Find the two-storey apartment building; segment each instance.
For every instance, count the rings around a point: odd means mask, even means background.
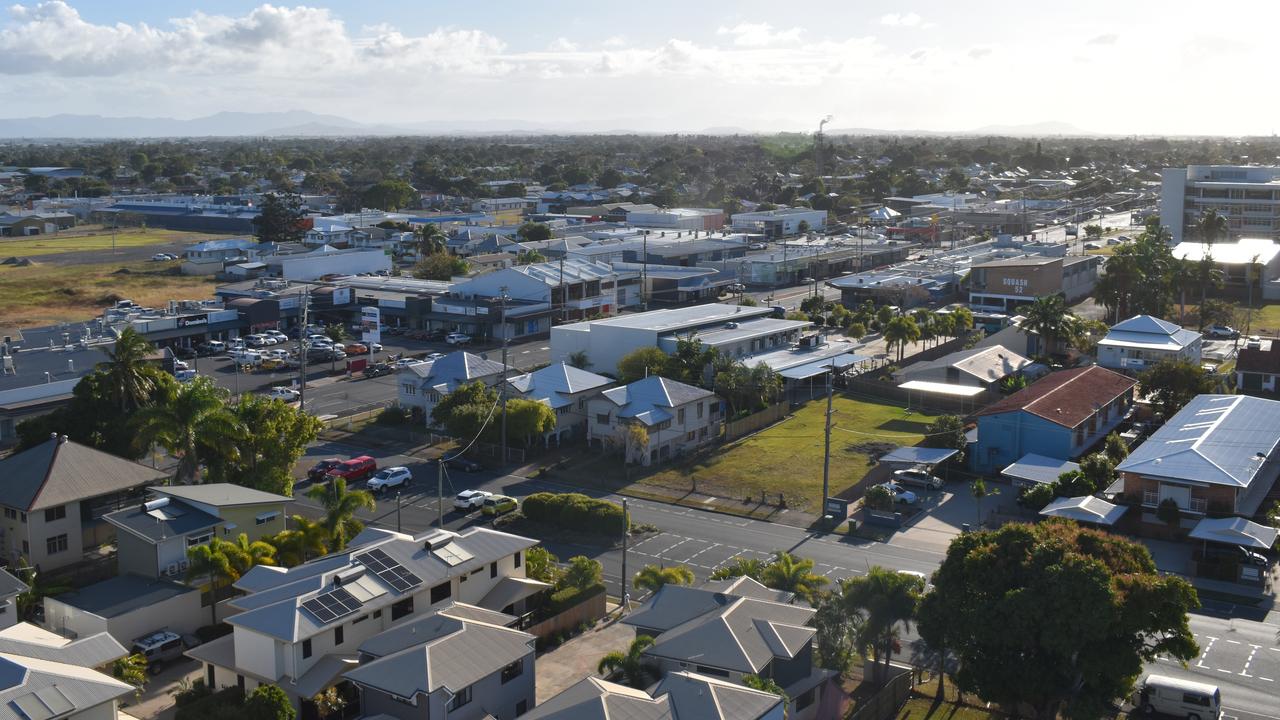
[[[623,449],[628,460],[647,466],[654,462],[662,461],[715,441],[719,437],[723,421],[722,400],[710,391],[658,376],[651,376],[627,385],[606,390],[588,401],[588,441],[604,446]],[[644,442],[640,443],[637,434],[628,430],[633,424],[644,428]]]
[[[549,445],[553,438],[558,446],[565,440],[577,437],[585,437],[588,414],[587,406],[590,399],[614,384],[612,379],[563,363],[555,363],[544,368],[508,379],[510,397],[516,396],[541,402],[551,408],[556,414],[556,427],[543,437],[544,444]]]

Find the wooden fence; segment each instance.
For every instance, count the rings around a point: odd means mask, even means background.
[[[771,425],[785,418],[788,412],[788,402],[779,402],[760,411],[733,421],[724,422],[724,434],[722,439],[726,442],[730,442]]]
[[[897,672],[875,695],[863,702],[857,710],[847,716],[845,720],[889,720],[910,696],[913,687],[914,673],[913,669],[894,664],[890,666],[890,673]],[[865,676],[871,674],[870,669]]]
[[[543,640],[553,637],[558,634],[571,631],[583,623],[597,620],[606,614],[606,593],[602,590],[579,603],[547,619],[523,629],[527,632]]]

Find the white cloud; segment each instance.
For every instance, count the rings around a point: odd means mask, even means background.
[[[975,59],[982,59],[988,57],[993,52],[992,48],[985,46],[977,46],[968,50],[967,53],[968,57]]]
[[[1114,33],[1105,33],[1093,37],[1088,40],[1086,44],[1091,45],[1114,45],[1118,40],[1119,36]]]
[[[880,17],[880,24],[893,27],[916,27],[922,24],[923,18],[918,14],[914,12],[906,13],[889,13]]]
[[[621,47],[626,45],[626,42],[625,38],[619,35],[615,35],[605,39],[601,44],[605,47]]]
[[[573,52],[579,49],[578,44],[571,41],[564,37],[560,37],[551,42],[548,49],[553,52]]]
[[[731,36],[734,45],[742,47],[764,47],[779,44],[793,43],[797,41],[802,33],[801,28],[795,27],[785,30],[777,30],[770,24],[766,22],[759,23],[741,23],[733,27],[726,27],[722,26],[717,29],[717,35],[723,35]]]

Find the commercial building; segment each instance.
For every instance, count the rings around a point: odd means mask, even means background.
[[[1161,225],[1168,228],[1175,243],[1202,239],[1195,236],[1196,224],[1205,212],[1213,210],[1227,220],[1229,234],[1232,238],[1253,237],[1280,241],[1280,167],[1195,165],[1184,168],[1164,168],[1161,173],[1160,216]]]
[[[44,571],[80,562],[86,550],[98,547],[114,539],[114,527],[103,520],[105,515],[127,505],[139,502],[144,488],[161,483],[166,479],[167,473],[55,436],[40,444],[0,461],[0,477],[4,489],[0,496],[3,517],[0,521],[0,548],[9,565],[17,568],[24,562]]]
[[[655,209],[633,209],[625,215],[625,222],[636,227],[693,230],[717,230],[725,224],[725,215],[723,210],[715,208],[683,208]]]
[[[112,222],[117,222],[121,225],[128,226],[131,218],[140,218],[148,227],[205,232],[252,233],[256,230],[253,221],[261,212],[255,204],[256,198],[241,198],[235,199],[196,195],[192,196],[166,196],[132,197],[121,199],[98,212]]]
[[[1164,360],[1183,360],[1199,365],[1201,360],[1202,334],[1149,315],[1138,315],[1116,324],[1097,345],[1097,361],[1103,367],[1133,372],[1140,372],[1149,366]]]
[[[969,279],[969,304],[975,308],[995,310],[1001,312],[1013,312],[1023,305],[1031,304],[1036,298],[1051,295],[1062,295],[1068,303],[1075,303],[1089,296],[1097,283],[1102,260],[1098,255],[1055,257],[1039,255],[1028,255],[1021,257],[998,260],[973,265]]]
[[[610,264],[616,272],[633,274],[639,277],[642,303],[653,305],[673,304],[678,305],[701,301],[714,301],[739,280],[732,272],[710,267],[690,267],[654,264],[631,263],[614,261]]]
[[[619,308],[640,301],[635,286],[627,282],[639,275],[628,270],[618,272],[606,264],[577,259],[564,259],[559,261],[522,265],[494,271],[452,285],[447,294],[433,299],[430,319],[432,326],[474,332],[475,336],[513,339],[549,333],[553,320],[578,320],[593,316],[615,314]],[[503,300],[505,296],[506,321],[503,325]]]
[[[996,473],[1029,453],[1065,460],[1078,457],[1102,440],[1123,420],[1132,404],[1132,395],[1136,380],[1096,365],[1055,372],[996,403],[976,412],[978,439],[970,455],[971,469],[981,473]]]
[[[731,216],[731,225],[733,230],[761,234],[769,238],[777,238],[794,235],[806,231],[820,231],[825,227],[827,219],[827,211],[804,208],[781,208],[773,210],[738,213]]]
[[[675,457],[718,440],[724,416],[721,401],[713,392],[658,376],[650,376],[625,386],[608,389],[586,401],[588,442],[622,450],[627,461],[646,466]],[[634,423],[645,430],[642,442],[628,430]]]
[[[391,257],[379,249],[351,249],[339,250],[323,247],[310,252],[294,254],[278,254],[265,258],[267,275],[292,281],[314,281],[328,276],[383,272],[389,272],[391,268]]]
[[[1216,242],[1209,244],[1188,241],[1177,244],[1172,251],[1174,258],[1197,264],[1206,258],[1210,258],[1216,269],[1222,273],[1222,287],[1210,292],[1243,299],[1252,298],[1280,299],[1280,243],[1266,238],[1248,237],[1229,242]]]

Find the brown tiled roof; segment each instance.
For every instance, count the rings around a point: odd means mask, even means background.
[[[1270,350],[1242,348],[1238,353],[1236,365],[1236,370],[1242,372],[1273,374],[1280,374],[1280,343],[1273,342]]]
[[[1137,381],[1094,364],[1088,367],[1065,370],[1053,373],[1027,387],[980,411],[976,415],[990,415],[1022,410],[1068,428],[1076,426],[1087,419],[1097,407],[1109,403],[1135,386]]]

